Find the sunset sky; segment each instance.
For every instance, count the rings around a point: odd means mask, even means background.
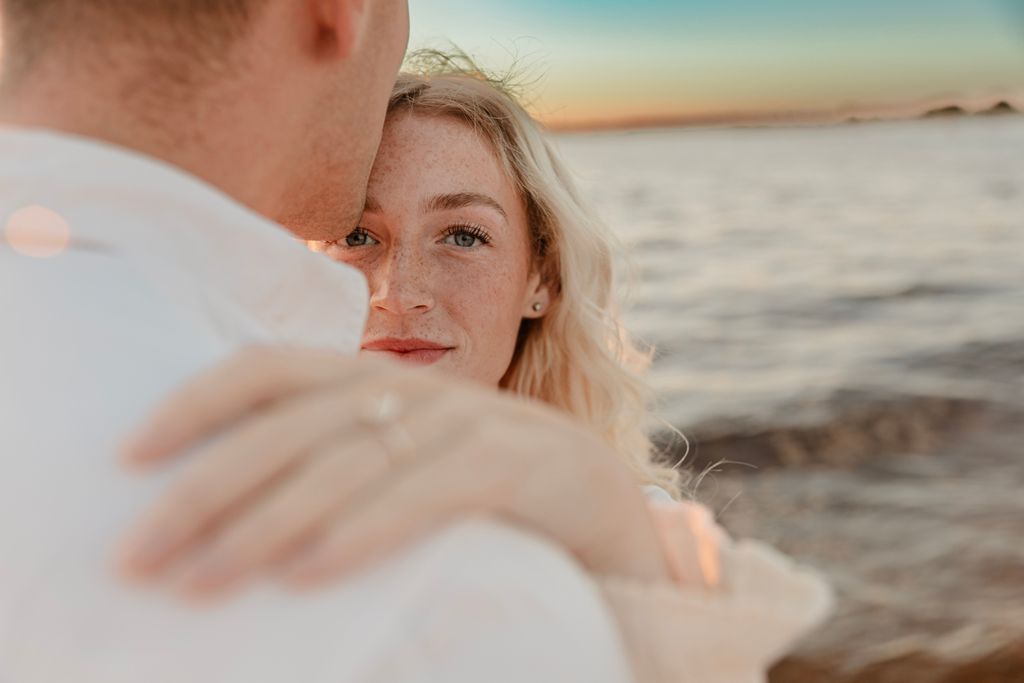
[[[553,125],[667,117],[767,113],[859,107],[895,108],[923,101],[979,101],[1000,96],[1024,99],[1024,0],[514,0],[411,0],[413,47],[454,42],[487,67],[502,69],[517,55],[537,81],[529,90],[535,112]]]

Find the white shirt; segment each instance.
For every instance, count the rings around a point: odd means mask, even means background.
[[[286,232],[182,171],[119,148],[50,133],[0,129],[0,681],[7,683],[173,683],[210,681],[251,683],[553,681],[621,682],[629,679],[628,666],[610,614],[584,573],[560,551],[524,533],[486,521],[467,521],[428,539],[373,571],[338,586],[304,596],[284,595],[271,585],[258,585],[228,604],[201,613],[157,591],[125,587],[110,572],[111,546],[174,473],[149,478],[124,476],[115,466],[115,446],[162,397],[188,378],[253,342],[325,347],[350,352],[357,349],[367,301],[365,284],[356,272],[306,250]],[[68,245],[53,257],[31,256],[48,231],[70,234]]]

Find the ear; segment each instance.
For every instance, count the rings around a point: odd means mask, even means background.
[[[364,40],[368,28],[369,4],[374,0],[310,0],[317,28],[318,51],[331,57],[344,59],[349,57],[357,51]]]
[[[529,319],[536,319],[544,317],[547,313],[551,304],[551,297],[550,288],[542,279],[540,273],[533,273],[528,284],[526,298],[525,296],[522,317]]]

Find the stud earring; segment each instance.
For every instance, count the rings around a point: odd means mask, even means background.
[[[542,303],[538,302],[534,302],[532,306],[533,311],[538,313],[542,311],[543,307]]]

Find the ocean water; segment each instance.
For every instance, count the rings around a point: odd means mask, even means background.
[[[1024,115],[798,128],[672,130],[560,135],[555,139],[584,190],[626,246],[630,262],[626,319],[631,331],[657,349],[651,378],[661,400],[660,414],[681,428],[719,418],[769,421],[851,390],[861,396],[900,394],[1024,402]]]

